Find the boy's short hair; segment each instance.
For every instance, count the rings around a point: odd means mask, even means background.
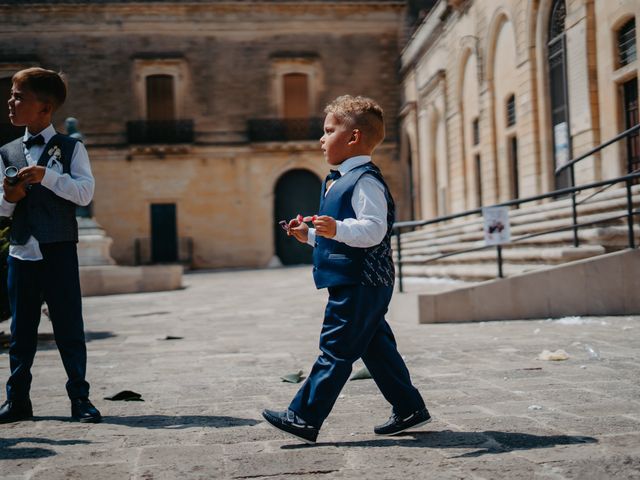
[[[60,107],[66,100],[67,91],[65,83],[61,75],[54,71],[36,67],[20,70],[12,78],[12,82],[33,92],[40,101],[52,104],[54,111]]]
[[[372,149],[380,144],[384,138],[385,132],[383,111],[379,104],[371,98],[360,96],[343,95],[337,98],[325,107],[325,114],[331,113],[341,121],[347,123],[351,127],[360,129],[363,132],[364,140]]]

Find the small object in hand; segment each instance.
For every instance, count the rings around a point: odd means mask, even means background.
[[[282,220],[278,222],[278,223],[282,228],[285,232],[289,233],[290,231],[289,224],[290,223],[285,220]]]
[[[118,401],[145,401],[142,399],[142,395],[133,391],[126,390],[118,392],[117,394],[108,397],[104,397],[105,400]]]
[[[307,216],[303,217],[303,222],[315,222],[317,218],[317,215],[312,215],[314,216]]]
[[[300,383],[304,377],[303,375],[303,371],[301,369],[300,371],[282,376],[281,379],[283,382],[292,383]]]
[[[19,174],[18,168],[14,166],[8,166],[5,170],[5,177],[7,178],[7,182],[11,185],[15,185],[19,182],[18,176],[18,172]]]

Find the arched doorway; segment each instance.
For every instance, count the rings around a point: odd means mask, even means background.
[[[287,172],[280,177],[276,184],[275,191],[274,219],[275,247],[276,253],[283,265],[306,264],[312,263],[312,248],[299,242],[292,237],[288,237],[278,224],[279,220],[289,220],[298,214],[311,215],[318,213],[321,183],[317,176],[310,171],[302,169],[295,169]]]

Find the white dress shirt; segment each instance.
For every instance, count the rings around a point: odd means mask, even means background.
[[[384,186],[378,179],[369,174],[364,174],[357,182],[354,188],[351,200],[351,204],[357,218],[350,218],[336,221],[336,234],[333,240],[341,242],[351,247],[366,248],[380,244],[384,238],[387,231],[387,203]],[[371,156],[362,155],[347,159],[338,166],[338,170],[342,176],[353,169],[371,161]],[[316,237],[315,228],[310,228],[308,234],[308,244],[314,246]],[[327,189],[326,195],[334,184],[341,180],[337,178]]]
[[[95,182],[91,171],[88,154],[82,142],[77,142],[71,159],[69,174],[63,174],[62,166],[53,156],[48,160],[45,174],[40,184],[47,188],[60,197],[82,206],[88,205],[93,197]],[[21,260],[37,261],[43,258],[39,246],[39,241],[32,235],[24,245],[11,245],[8,254]],[[30,149],[24,148],[25,157],[29,166],[36,165],[47,144],[56,133],[54,126],[50,125],[40,133],[32,134],[25,128],[24,140],[39,134],[43,136],[45,145],[33,145]],[[4,189],[0,181],[0,216],[12,217],[16,204],[4,200]],[[4,179],[5,164],[1,166],[0,180]]]

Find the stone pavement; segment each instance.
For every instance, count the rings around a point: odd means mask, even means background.
[[[299,386],[281,382],[279,376],[299,370],[308,371],[315,357],[326,292],[313,289],[309,267],[252,271],[195,273],[185,276],[185,289],[173,292],[86,298],[85,310],[92,398],[105,416],[104,424],[88,425],[69,422],[62,364],[50,339],[50,323],[44,318],[41,326],[42,340],[35,364],[32,396],[36,420],[0,426],[0,478],[5,479],[205,479],[214,478],[321,479],[346,478],[379,479],[512,479],[521,478],[580,479],[640,478],[640,316],[419,326],[396,318],[392,325],[415,382],[423,394],[436,421],[409,434],[389,438],[373,436],[372,426],[387,419],[389,408],[371,380],[349,381],[314,446],[303,446],[266,426],[259,413],[265,407],[285,407]],[[145,402],[109,402],[102,398],[126,389],[142,393]],[[536,359],[544,350],[564,349],[571,358],[557,363]],[[9,367],[5,350],[0,357],[0,376],[4,383]],[[167,335],[185,337],[180,340],[165,340]]]

